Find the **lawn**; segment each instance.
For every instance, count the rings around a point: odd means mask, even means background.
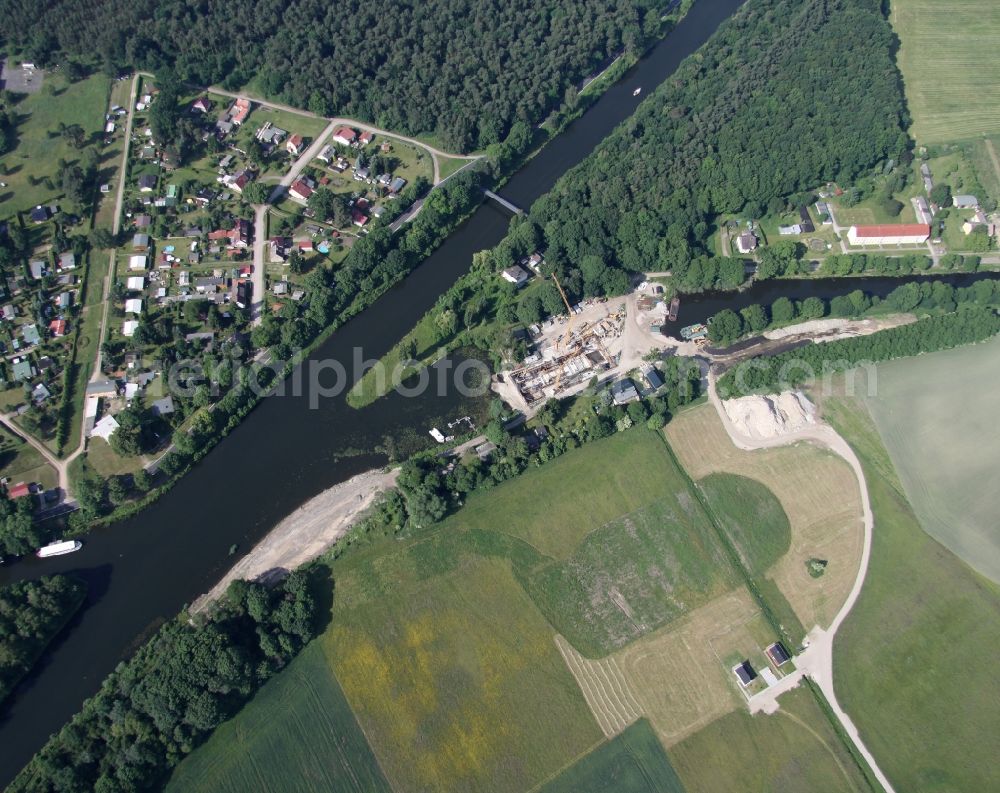
[[[996,515],[1000,507],[1000,445],[985,441],[996,436],[997,393],[1000,388],[1000,341],[993,340],[986,343],[883,364],[878,367],[877,395],[865,401],[901,481],[906,495],[925,531],[983,574],[1000,584],[1000,538],[996,530]],[[955,384],[973,375],[974,387],[955,389]]]
[[[778,713],[752,716],[744,709],[729,713],[669,749],[670,758],[688,793],[743,793],[747,791],[781,791],[785,793],[803,793],[870,790],[860,772],[834,732],[809,690],[802,686],[782,695]]]
[[[219,727],[206,744],[199,748],[178,766],[165,790],[169,793],[242,793],[253,790],[257,793],[317,793],[335,790],[341,793],[392,793],[390,788],[328,664],[320,642],[312,642],[285,672],[268,682],[238,716]]]
[[[373,555],[338,572],[333,625],[319,640],[365,733],[369,738],[390,782],[396,790],[474,791],[525,790],[547,778],[598,743],[602,736],[556,647],[551,630],[511,574],[509,564],[501,558],[487,559],[464,551],[462,534],[440,533],[388,555]]]
[[[94,469],[100,476],[105,478],[121,474],[134,473],[143,466],[143,457],[120,457],[104,439],[95,437],[90,439],[88,445],[86,453],[87,460]]]
[[[729,537],[748,572],[754,576],[762,575],[788,551],[791,543],[791,531],[789,521],[780,502],[766,486],[747,477],[717,472],[697,482],[711,510]]]
[[[539,793],[633,793],[684,793],[684,788],[648,721],[642,718],[613,739],[593,750],[539,789]]]
[[[923,531],[903,492],[890,459],[861,401],[829,398],[823,405],[824,415],[853,446],[865,468],[875,521],[871,559],[862,594],[845,622],[835,644],[834,672],[838,698],[861,732],[861,736],[897,790],[928,790],[954,792],[1000,790],[1000,768],[995,761],[996,736],[1000,733],[1000,693],[996,685],[995,637],[1000,633],[1000,590]]]
[[[684,484],[670,463],[662,443],[653,432],[632,431],[597,441],[556,459],[526,475],[515,478],[491,490],[473,494],[460,512],[445,523],[444,529],[469,528],[499,531],[524,540],[540,553],[559,561],[570,557],[589,533],[627,514],[648,506],[663,497],[663,493],[683,490]]]
[[[0,476],[9,478],[11,484],[37,482],[47,489],[55,487],[58,483],[57,473],[35,448],[16,437],[5,427],[0,426]]]
[[[445,157],[439,157],[439,177],[443,180],[467,165],[472,161],[464,159]]]
[[[913,120],[910,133],[919,145],[967,139],[1000,132],[1000,60],[995,56],[1000,43],[1000,6],[993,0],[952,0],[944,4],[937,0],[892,0],[890,20],[901,42],[897,62],[902,73],[909,111]]]
[[[59,122],[66,125],[79,124],[87,136],[88,145],[100,145],[108,99],[109,78],[100,73],[70,85],[60,74],[47,73],[42,91],[22,97],[14,107],[20,119],[17,130],[18,143],[15,149],[3,156],[2,161],[8,171],[1,179],[9,185],[0,191],[0,218],[55,199],[61,194],[57,172],[60,158],[72,163],[79,161],[80,151],[58,133]],[[48,189],[42,181],[48,177],[56,183],[56,190]],[[52,94],[47,86],[53,86]]]

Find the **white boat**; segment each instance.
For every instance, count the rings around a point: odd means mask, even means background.
[[[633,92],[633,96],[638,96],[641,92],[641,87],[637,87]]]
[[[63,541],[52,543],[39,549],[35,554],[40,558],[44,558],[71,553],[79,550],[82,546],[82,542],[74,540],[75,541]]]

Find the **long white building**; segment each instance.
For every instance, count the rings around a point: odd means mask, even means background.
[[[930,235],[930,228],[928,224],[884,224],[869,226],[851,226],[848,232],[848,241],[850,245],[863,246],[916,245],[925,243]]]

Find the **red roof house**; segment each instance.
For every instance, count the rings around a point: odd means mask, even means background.
[[[374,133],[369,131],[365,131],[360,135],[359,142],[361,145],[365,146],[372,142],[374,138]]]
[[[361,212],[355,209],[352,213],[352,218],[353,224],[359,227],[362,227],[368,222],[369,218]]]
[[[314,191],[304,180],[298,179],[290,186],[289,193],[291,197],[300,201],[307,201]]]
[[[301,154],[302,147],[304,143],[304,138],[298,134],[294,134],[286,141],[286,148],[289,153],[295,156],[297,156]]]
[[[358,136],[355,130],[346,126],[340,126],[334,132],[332,138],[335,142],[344,145],[351,145],[356,141]]]
[[[50,333],[55,337],[65,336],[67,331],[67,320],[62,319],[51,320],[49,327]]]
[[[251,103],[248,99],[239,98],[234,103],[230,111],[231,117],[231,122],[236,125],[241,125],[246,119],[251,109]]]
[[[22,482],[13,486],[8,489],[8,497],[13,500],[14,499],[26,496],[31,495],[30,485]]]

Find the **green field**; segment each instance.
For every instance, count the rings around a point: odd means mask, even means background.
[[[877,396],[867,398],[867,405],[901,481],[906,495],[925,531],[994,582],[1000,582],[1000,535],[996,530],[996,515],[1000,507],[1000,445],[989,440],[996,437],[997,394],[1000,389],[1000,339],[982,344],[891,362],[879,366]],[[955,388],[962,381],[970,382],[969,388]]]
[[[684,793],[684,788],[647,719],[640,719],[611,740],[589,753],[539,789],[539,793],[646,793]]]
[[[967,139],[1000,132],[1000,60],[996,54],[1000,44],[1000,6],[993,0],[892,0],[890,20],[901,42],[897,62],[902,73],[907,101],[912,119],[911,134],[918,144],[930,144]]]
[[[809,690],[803,685],[782,695],[778,712],[772,715],[751,716],[744,710],[735,711],[715,721],[670,749],[670,758],[688,793],[744,793],[748,791],[780,791],[784,793],[833,793],[837,791],[869,791],[865,780],[829,724]]]
[[[666,456],[662,442],[653,432],[630,432],[615,435],[592,443],[547,463],[530,474],[510,480],[491,490],[473,494],[459,514],[449,520],[449,525],[495,530],[520,538],[542,553],[555,559],[568,558],[590,532],[622,516],[654,502],[668,492],[681,492],[685,486]]]
[[[56,199],[62,192],[57,174],[61,158],[71,164],[79,160],[80,151],[58,133],[58,124],[78,124],[83,128],[89,144],[102,135],[108,104],[109,78],[98,73],[76,83],[67,84],[63,76],[46,74],[42,90],[32,95],[21,96],[13,108],[19,117],[16,148],[1,158],[7,172],[0,178],[8,186],[0,189],[0,217],[29,209],[38,204]],[[47,177],[54,179],[56,189],[49,189],[41,182]],[[53,85],[54,93],[50,93],[45,84]]]
[[[58,483],[58,474],[37,450],[10,432],[6,427],[0,426],[0,476],[9,478],[12,485],[21,482],[29,483],[34,482],[40,483],[47,489],[55,487]]]
[[[601,740],[601,733],[554,643],[552,631],[512,576],[508,562],[462,552],[462,535],[439,534],[390,555],[373,556],[338,574],[334,624],[320,640],[362,727],[376,750],[388,779],[396,790],[474,791],[525,790],[550,776]]]
[[[823,413],[857,451],[866,472],[875,522],[871,559],[863,591],[837,637],[834,662],[835,684],[841,704],[860,730],[863,739],[897,790],[960,793],[1000,789],[1000,768],[995,761],[996,737],[1000,732],[1000,692],[996,685],[995,637],[1000,634],[1000,590],[924,532],[906,500],[890,460],[862,403],[846,399],[829,399]]]
[[[592,532],[565,562],[546,562],[527,573],[524,582],[529,593],[555,628],[586,657],[599,658],[658,628],[737,586],[739,579],[727,561],[726,555],[709,521],[674,469],[677,480],[669,494],[651,505],[628,514]],[[672,465],[665,457],[662,466]]]
[[[728,535],[748,572],[755,576],[761,576],[790,549],[791,530],[788,518],[780,502],[766,486],[755,480],[737,475],[720,473],[707,476],[698,483],[712,512]]]
[[[216,730],[209,741],[178,766],[166,789],[170,793],[236,793],[323,792],[335,790],[339,793],[387,793],[391,790],[328,665],[320,643],[311,643],[285,672],[269,681],[239,715]]]

